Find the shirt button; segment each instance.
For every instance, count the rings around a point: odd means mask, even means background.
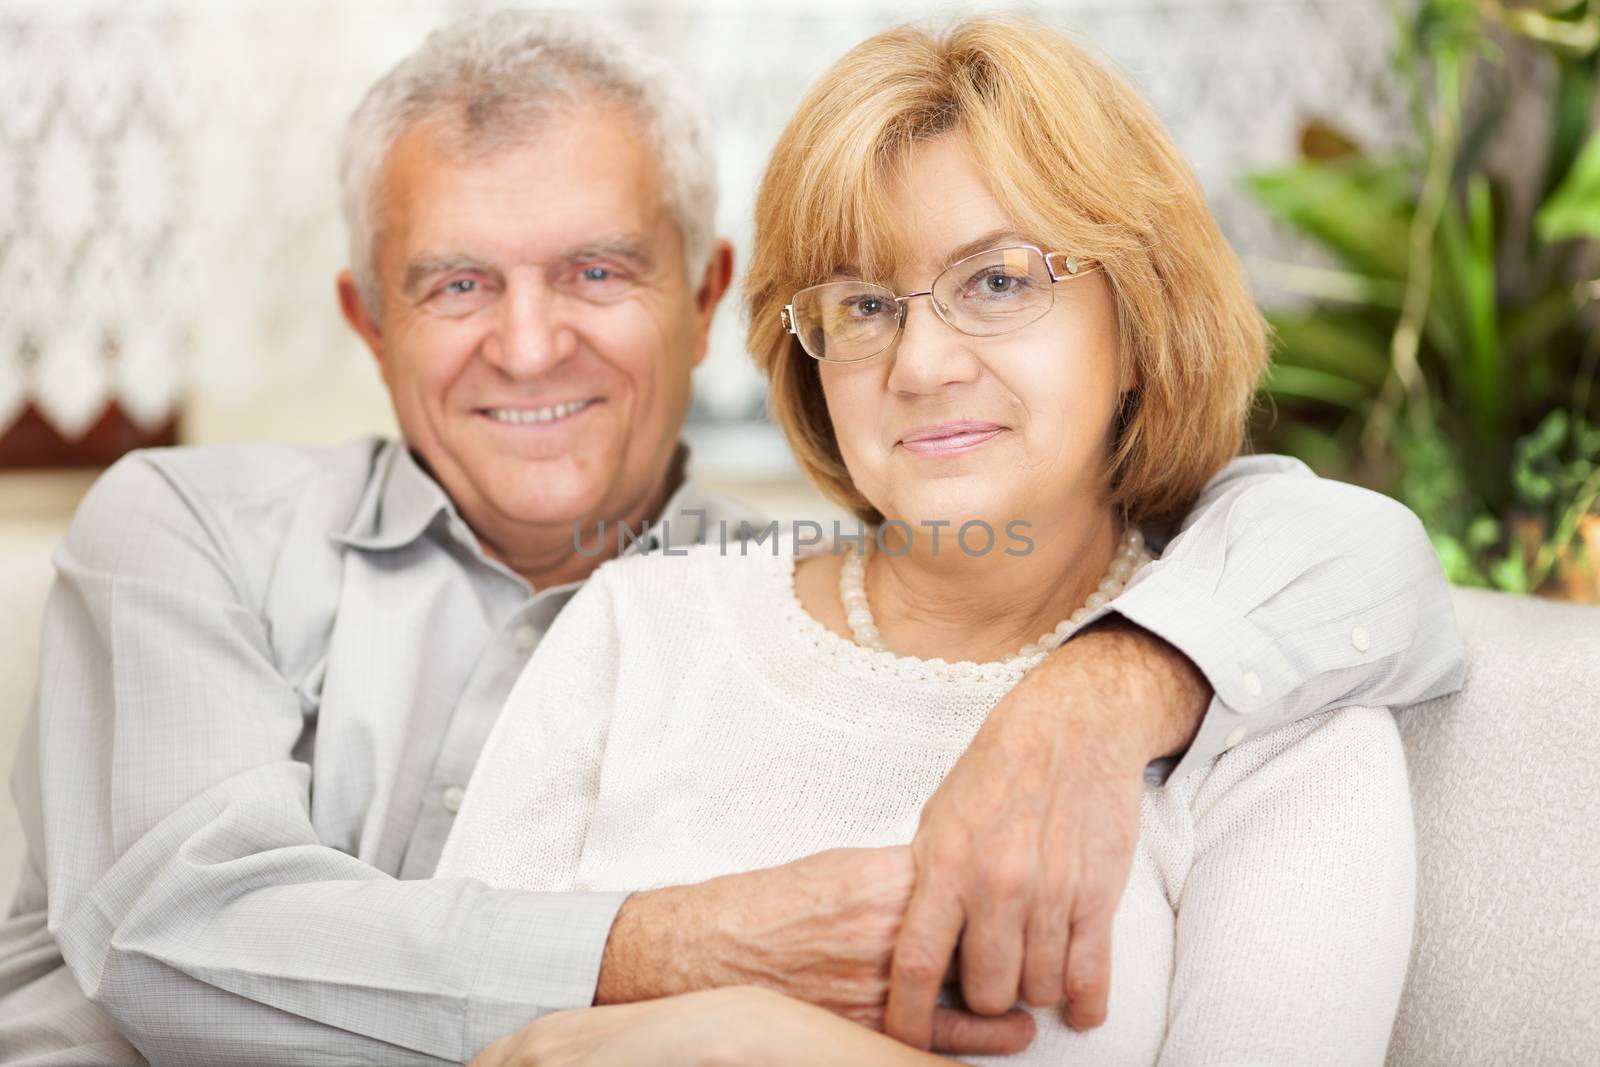
[[[444,790],[442,796],[442,803],[445,810],[451,814],[458,813],[464,798],[464,789],[452,785]]]
[[[1243,676],[1243,683],[1246,690],[1252,697],[1258,697],[1262,694],[1263,688],[1262,683],[1258,675],[1254,672],[1246,672]]]
[[[514,636],[514,647],[518,653],[525,654],[531,652],[537,643],[538,635],[534,627],[525,625],[516,630]]]
[[[1225,747],[1230,748],[1234,747],[1241,743],[1247,736],[1247,730],[1243,727],[1238,727],[1231,732],[1225,740]]]
[[[1367,651],[1370,647],[1370,637],[1367,631],[1363,628],[1358,626],[1351,631],[1350,637],[1352,644],[1356,650],[1363,652]]]

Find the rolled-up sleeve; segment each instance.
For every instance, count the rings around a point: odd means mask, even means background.
[[[1316,476],[1300,462],[1274,455],[1238,459],[1213,480],[1157,562],[1150,564],[1108,609],[1175,645],[1204,672],[1215,693],[1196,736],[1181,758],[1152,763],[1146,779],[1158,784],[1205,764],[1226,749],[1266,729],[1345,705],[1402,706],[1454,691],[1464,680],[1464,653],[1442,568],[1422,526],[1409,509],[1382,494]]]
[[[135,457],[114,467],[91,491],[57,555],[58,578],[47,609],[38,710],[40,782],[51,930],[78,984],[152,1061],[175,1064],[294,1062],[460,1062],[545,1011],[590,1004],[608,932],[623,894],[539,894],[493,888],[468,879],[402,881],[318,840],[313,824],[311,768],[296,755],[312,713],[274,666],[269,636],[233,547],[205,509],[154,466]]]

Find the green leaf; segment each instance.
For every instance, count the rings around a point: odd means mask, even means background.
[[[1281,363],[1271,368],[1264,388],[1275,395],[1313,400],[1357,410],[1362,409],[1372,397],[1372,391],[1361,383],[1323,371]]]
[[[1520,555],[1514,552],[1490,564],[1488,571],[1490,579],[1496,587],[1503,591],[1521,594],[1530,593],[1530,578],[1525,562]]]
[[[1558,408],[1550,412],[1540,423],[1533,432],[1520,438],[1516,444],[1519,457],[1529,461],[1556,453],[1567,439],[1570,424],[1567,410]]]
[[[1519,468],[1514,471],[1514,483],[1519,498],[1528,505],[1535,506],[1547,505],[1555,498],[1556,486],[1551,478],[1540,472],[1524,468]]]
[[[1593,64],[1585,65],[1553,52],[1558,78],[1553,98],[1550,141],[1539,191],[1539,202],[1547,200],[1568,172],[1580,151],[1587,133],[1590,107],[1594,86]]]
[[[1593,429],[1585,429],[1580,426],[1580,431],[1578,437],[1580,454],[1600,459],[1600,426]]]
[[[1450,583],[1463,586],[1484,587],[1489,584],[1477,567],[1472,554],[1456,539],[1446,534],[1433,533],[1431,539],[1445,575]]]
[[[1538,211],[1535,217],[1535,226],[1541,239],[1548,242],[1579,238],[1600,238],[1600,132],[1592,135],[1557,189]]]
[[[1466,545],[1474,552],[1481,552],[1499,543],[1502,535],[1501,524],[1492,517],[1485,515],[1476,518],[1469,524],[1466,534]]]
[[[1526,507],[1541,508],[1554,502],[1563,487],[1561,483],[1563,473],[1559,455],[1568,438],[1569,420],[1565,409],[1557,409],[1549,414],[1533,432],[1518,439],[1513,450],[1512,481],[1517,497]]]
[[[1428,530],[1438,532],[1458,531],[1468,515],[1478,514],[1483,508],[1472,499],[1463,467],[1465,457],[1436,426],[1430,426],[1419,435],[1402,434],[1396,442],[1399,466],[1395,495],[1416,513]]]
[[[1275,367],[1295,366],[1339,376],[1347,381],[1359,383],[1374,394],[1382,387],[1389,370],[1389,343],[1392,315],[1329,309],[1310,314],[1268,313],[1275,340]]]
[[[1402,174],[1393,167],[1356,159],[1319,163],[1303,162],[1289,167],[1250,175],[1246,184],[1259,203],[1273,216],[1316,240],[1358,272],[1384,280],[1404,279],[1408,260],[1407,235],[1412,210],[1409,190]]]

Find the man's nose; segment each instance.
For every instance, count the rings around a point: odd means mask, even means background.
[[[973,381],[980,372],[973,339],[953,328],[936,313],[933,304],[936,297],[930,295],[913,298],[905,305],[905,323],[894,346],[888,354],[891,364],[887,385],[892,391],[911,394],[932,393],[947,385]]]
[[[514,276],[508,279],[502,302],[500,321],[484,346],[484,358],[512,378],[533,378],[541,376],[571,357],[577,350],[577,334],[566,316],[568,311],[562,298],[540,277]]]

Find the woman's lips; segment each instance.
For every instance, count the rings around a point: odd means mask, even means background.
[[[916,454],[931,455],[949,455],[977,449],[1005,431],[1005,427],[990,422],[960,421],[919,427],[904,434],[898,443],[905,449]]]

